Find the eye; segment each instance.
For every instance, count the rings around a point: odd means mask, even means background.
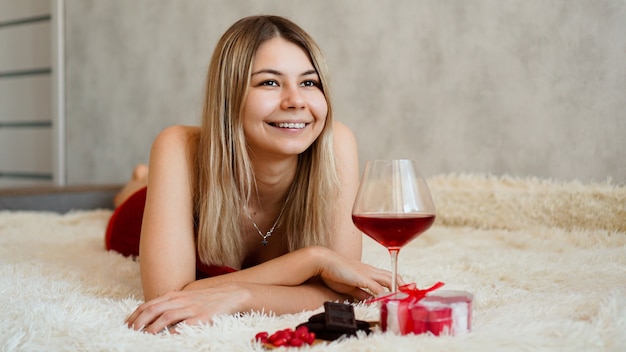
[[[314,80],[306,80],[300,84],[303,86],[306,87],[319,87],[320,85],[318,81]]]
[[[277,87],[279,86],[277,81],[273,80],[265,80],[260,83],[259,86],[264,86]]]

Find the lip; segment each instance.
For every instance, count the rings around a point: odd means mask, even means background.
[[[268,126],[269,124],[272,128],[273,127],[285,130],[302,130],[309,126],[311,124],[310,122],[298,121],[279,121],[277,122],[268,122]]]

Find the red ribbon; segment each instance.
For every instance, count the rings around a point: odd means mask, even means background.
[[[410,283],[399,287],[397,291],[408,295],[398,301],[418,301],[425,297],[428,293],[437,289],[445,285],[441,282],[437,282],[429,288],[421,290],[417,288],[416,283]],[[389,301],[391,297],[397,295],[397,293],[391,293],[387,295],[373,299],[368,303],[372,303],[380,301]]]

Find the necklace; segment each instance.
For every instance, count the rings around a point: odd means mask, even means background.
[[[263,238],[261,242],[263,246],[267,246],[268,245],[268,241],[267,239],[271,236],[281,217],[286,207],[289,197],[290,196],[288,196],[277,218],[272,226],[266,234],[263,234],[253,219],[246,206],[244,208],[248,217],[257,231],[259,235]]]

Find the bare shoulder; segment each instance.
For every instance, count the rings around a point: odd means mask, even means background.
[[[342,183],[342,187],[346,187],[346,184],[358,184],[359,162],[358,148],[356,138],[354,134],[348,126],[340,122],[335,122],[333,126],[333,135],[334,133],[333,144],[334,153],[337,169]]]
[[[187,150],[192,147],[194,150],[197,145],[200,133],[200,128],[195,126],[190,126],[174,125],[166,128],[158,134],[154,142],[154,147],[176,148],[182,148]]]
[[[343,123],[338,121],[334,121],[333,126],[333,131],[335,135],[335,141],[339,140],[339,141],[347,139],[351,142],[356,142],[354,134],[350,128],[346,125]]]
[[[171,126],[166,128],[156,137],[152,146],[150,162],[150,175],[170,175],[170,177],[188,177],[194,174],[195,162],[200,131],[199,127],[187,126]],[[170,182],[174,179],[167,178]]]
[[[333,141],[335,153],[337,158],[339,158],[339,161],[345,161],[351,159],[358,158],[357,143],[356,138],[354,134],[350,128],[341,122],[335,121],[333,125],[333,132],[334,136]]]

